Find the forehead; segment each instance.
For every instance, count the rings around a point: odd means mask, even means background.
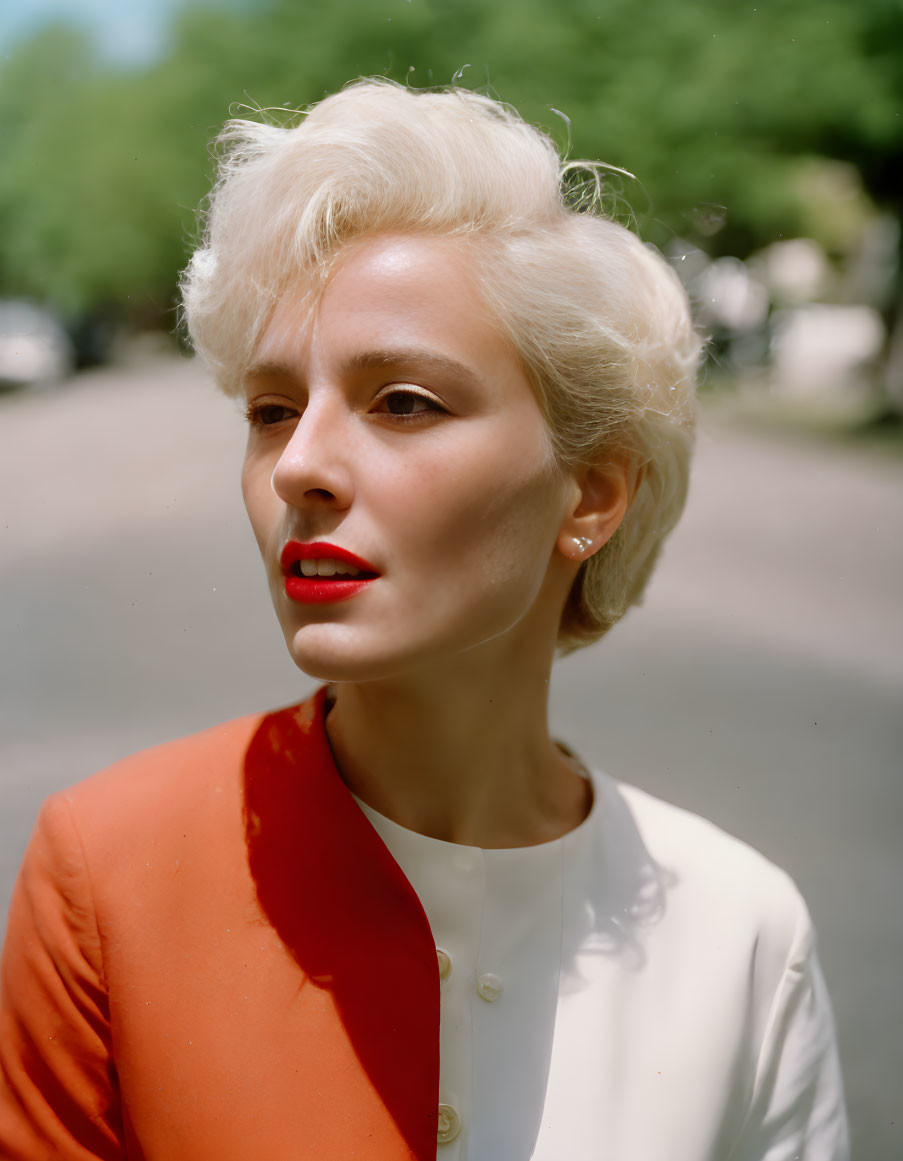
[[[257,365],[321,356],[333,351],[347,359],[355,349],[396,346],[434,351],[437,355],[481,366],[491,374],[512,363],[520,371],[519,358],[488,310],[479,286],[474,248],[460,239],[387,234],[354,242],[341,251],[325,286],[317,287],[309,280],[299,280],[280,300],[259,342],[254,361]]]

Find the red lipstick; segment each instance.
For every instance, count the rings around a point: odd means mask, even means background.
[[[326,542],[303,542],[288,541],[283,549],[280,560],[285,581],[285,593],[290,599],[303,603],[324,603],[345,600],[359,592],[379,576],[377,570],[368,562],[345,549]],[[305,576],[300,565],[302,561],[330,559],[346,564],[360,570],[361,575]]]

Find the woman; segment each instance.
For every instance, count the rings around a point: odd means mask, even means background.
[[[243,397],[250,425],[242,488],[288,648],[298,667],[326,683],[303,705],[237,721],[126,760],[45,803],[16,885],[4,961],[0,1138],[4,1157],[191,1159],[406,1158],[667,1161],[753,1161],[847,1156],[842,1094],[831,1020],[806,908],[785,874],[708,823],[594,772],[547,734],[547,691],[553,657],[599,639],[640,596],[686,493],[697,344],[680,285],[659,258],[605,217],[568,207],[554,146],[504,106],[466,91],[416,94],[384,81],[363,81],[318,104],[296,128],[232,123],[205,237],[183,281],[191,338],[226,392]]]

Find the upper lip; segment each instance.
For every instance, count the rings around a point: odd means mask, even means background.
[[[288,541],[282,551],[281,564],[284,574],[290,573],[297,562],[306,559],[332,559],[349,564],[361,570],[379,575],[378,571],[372,564],[348,550],[326,542],[306,542]]]

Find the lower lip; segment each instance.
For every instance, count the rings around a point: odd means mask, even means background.
[[[339,580],[324,580],[320,578],[290,575],[285,578],[285,592],[290,599],[303,603],[317,604],[342,601],[351,598],[378,578]]]

